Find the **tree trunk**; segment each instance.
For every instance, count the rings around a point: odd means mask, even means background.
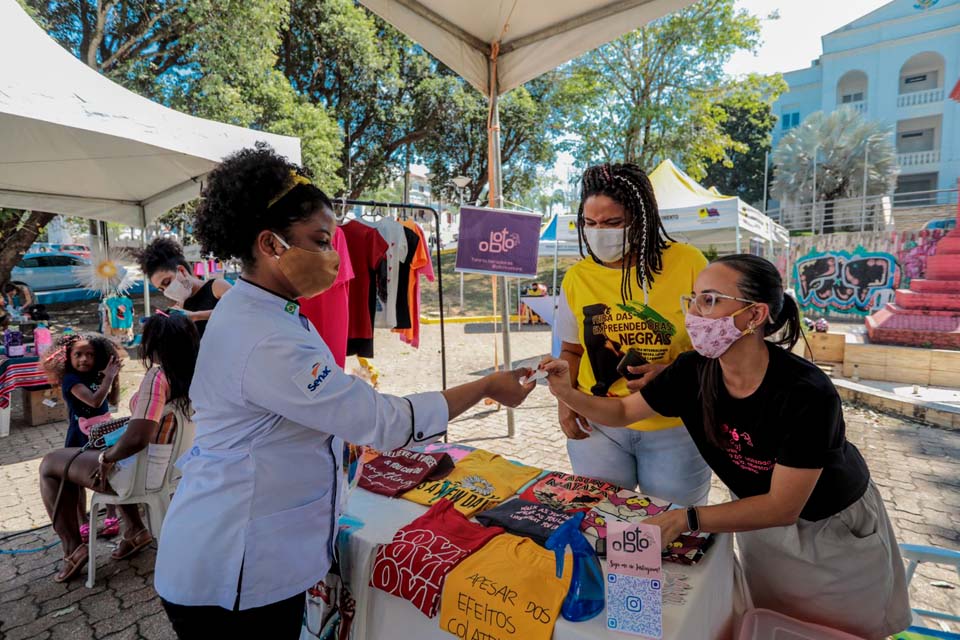
[[[12,216],[0,226],[0,279],[0,283],[9,281],[11,271],[38,236],[42,228],[50,222],[56,214],[52,213],[34,211],[24,216]]]

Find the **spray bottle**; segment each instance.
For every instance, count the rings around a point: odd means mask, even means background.
[[[556,556],[556,569],[558,578],[563,575],[566,547],[570,546],[574,562],[570,586],[561,608],[561,615],[569,621],[578,622],[588,620],[599,614],[604,608],[604,581],[601,566],[593,548],[583,535],[580,528],[585,513],[579,512],[565,522],[550,536],[545,545],[547,549],[553,550]]]

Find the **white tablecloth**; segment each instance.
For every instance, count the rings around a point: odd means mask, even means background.
[[[407,601],[368,586],[376,545],[390,542],[395,532],[426,511],[426,507],[401,499],[389,499],[357,488],[351,495],[346,510],[347,514],[363,521],[366,525],[350,537],[350,583],[357,601],[357,611],[354,623],[354,638],[361,640],[394,640],[401,638],[448,640],[455,637],[439,628],[439,616],[430,620]],[[715,640],[729,637],[733,610],[733,559],[732,536],[721,533],[700,563],[691,567],[664,562],[666,585],[664,595],[664,640]],[[557,621],[553,636],[554,640],[584,640],[598,638],[627,638],[631,636],[606,629],[606,615],[602,613],[588,622],[572,623],[561,618]]]

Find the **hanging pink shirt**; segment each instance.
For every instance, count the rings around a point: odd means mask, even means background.
[[[333,354],[335,360],[342,369],[345,365],[349,317],[349,286],[354,274],[345,237],[343,232],[338,226],[333,239],[333,247],[341,258],[337,278],[330,289],[309,299],[299,298],[302,314],[309,319]]]

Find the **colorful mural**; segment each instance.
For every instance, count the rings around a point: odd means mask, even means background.
[[[794,268],[797,297],[802,307],[826,313],[837,311],[861,315],[867,315],[893,299],[893,293],[899,283],[897,263],[895,257],[887,253],[869,252],[859,247],[852,253],[846,251],[824,252],[813,251],[796,262]]]
[[[926,229],[906,232],[883,232],[841,233],[791,238],[790,257],[790,280],[805,313],[842,318],[846,316],[853,318],[868,315],[894,299],[895,288],[907,288],[912,279],[924,278],[928,256],[934,255],[938,241],[949,231],[949,225],[930,224]],[[892,283],[886,288],[880,280],[890,283],[892,278]],[[806,280],[801,282],[801,275],[806,275]]]

